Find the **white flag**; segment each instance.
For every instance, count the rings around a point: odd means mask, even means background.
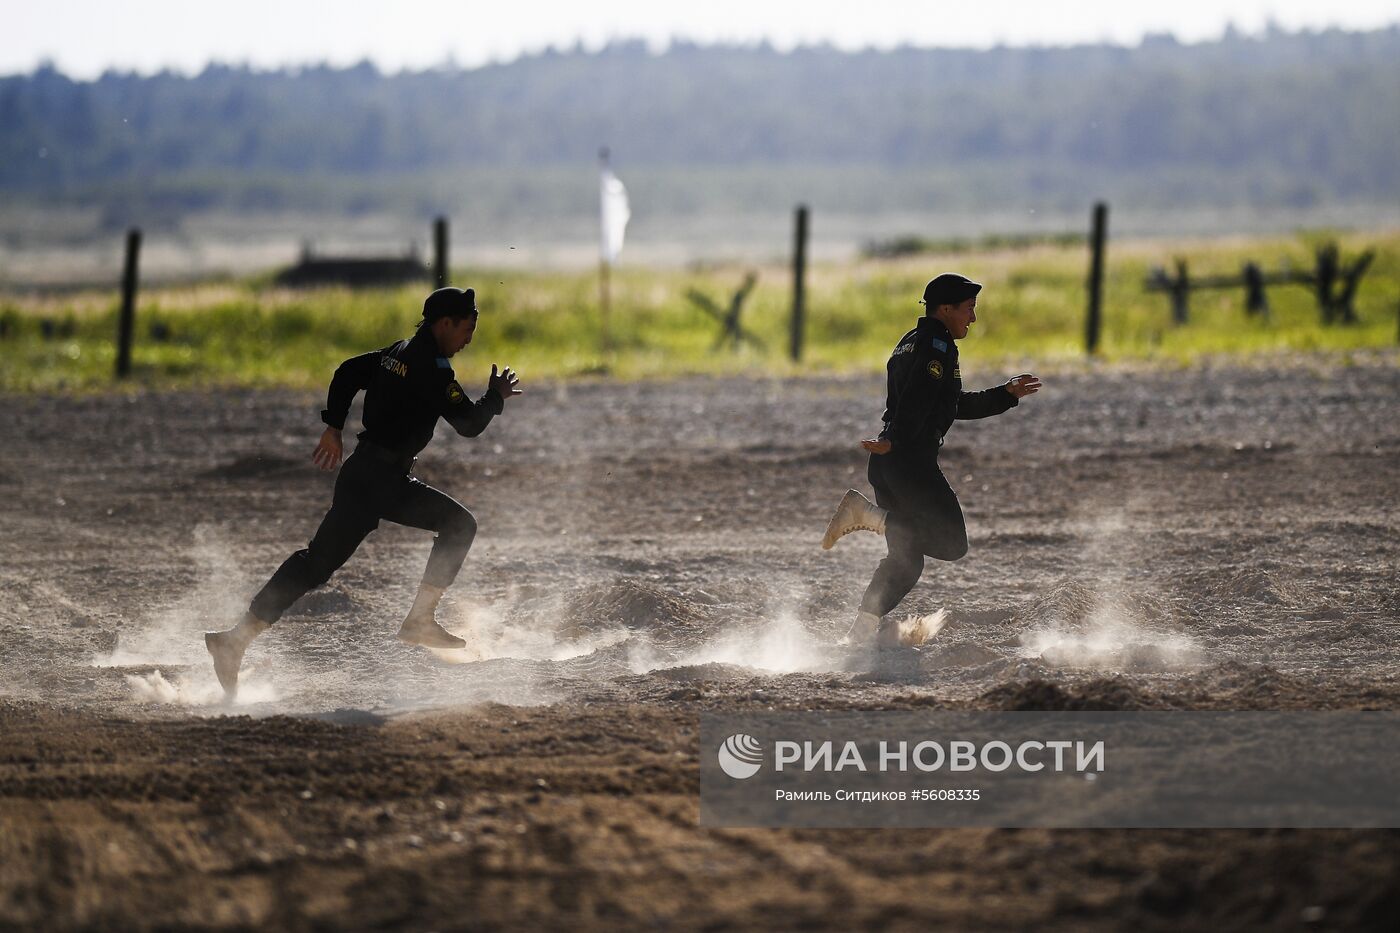
[[[623,184],[614,174],[605,162],[601,168],[601,255],[604,262],[610,264],[615,262],[623,245],[626,226],[630,218],[630,211],[626,189]]]

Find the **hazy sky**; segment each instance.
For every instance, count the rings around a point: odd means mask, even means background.
[[[346,65],[368,57],[386,71],[432,66],[450,59],[470,66],[581,39],[590,48],[617,37],[642,37],[660,49],[673,36],[699,41],[767,39],[780,48],[824,40],[844,48],[901,44],[968,46],[1058,44],[1107,40],[1132,45],[1146,32],[1170,31],[1184,41],[1216,38],[1230,21],[1245,32],[1258,32],[1270,19],[1285,28],[1374,27],[1400,21],[1397,0],[1163,0],[959,0],[824,2],[817,0],[577,0],[573,2],[522,0],[482,3],[439,0],[342,0],[331,2],[269,0],[0,0],[0,75],[27,71],[46,58],[74,76],[93,77],[109,67],[150,72],[166,67],[193,73],[212,60],[267,66],[325,61]]]

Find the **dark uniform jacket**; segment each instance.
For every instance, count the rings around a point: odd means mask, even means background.
[[[322,420],[333,428],[342,429],[355,393],[363,389],[366,393],[363,417],[365,428],[358,438],[407,456],[417,455],[431,440],[438,418],[444,418],[462,436],[477,437],[503,408],[504,399],[492,388],[477,402],[470,401],[456,380],[448,359],[440,356],[430,328],[422,326],[412,338],[344,361],[337,369],[330,384],[326,409],[322,411]]]
[[[892,442],[892,453],[936,453],[953,421],[984,418],[1002,413],[1018,404],[1018,399],[1002,386],[974,392],[963,392],[957,347],[945,323],[925,315],[919,319],[916,327],[901,338],[887,365],[887,406],[883,416],[884,426],[879,436]]]

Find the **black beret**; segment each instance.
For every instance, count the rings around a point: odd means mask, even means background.
[[[469,288],[464,290],[453,287],[444,287],[432,292],[424,302],[423,313],[424,320],[430,322],[443,317],[461,318],[477,314],[474,289]]]
[[[962,275],[954,273],[943,273],[931,280],[927,285],[924,291],[923,299],[927,307],[931,310],[942,304],[958,304],[977,295],[983,286]]]

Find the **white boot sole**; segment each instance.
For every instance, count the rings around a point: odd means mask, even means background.
[[[879,533],[879,529],[874,526],[862,523],[856,516],[861,512],[866,512],[874,505],[856,490],[847,490],[827,526],[821,545],[823,549],[831,549],[839,539],[852,532],[861,530]]]

